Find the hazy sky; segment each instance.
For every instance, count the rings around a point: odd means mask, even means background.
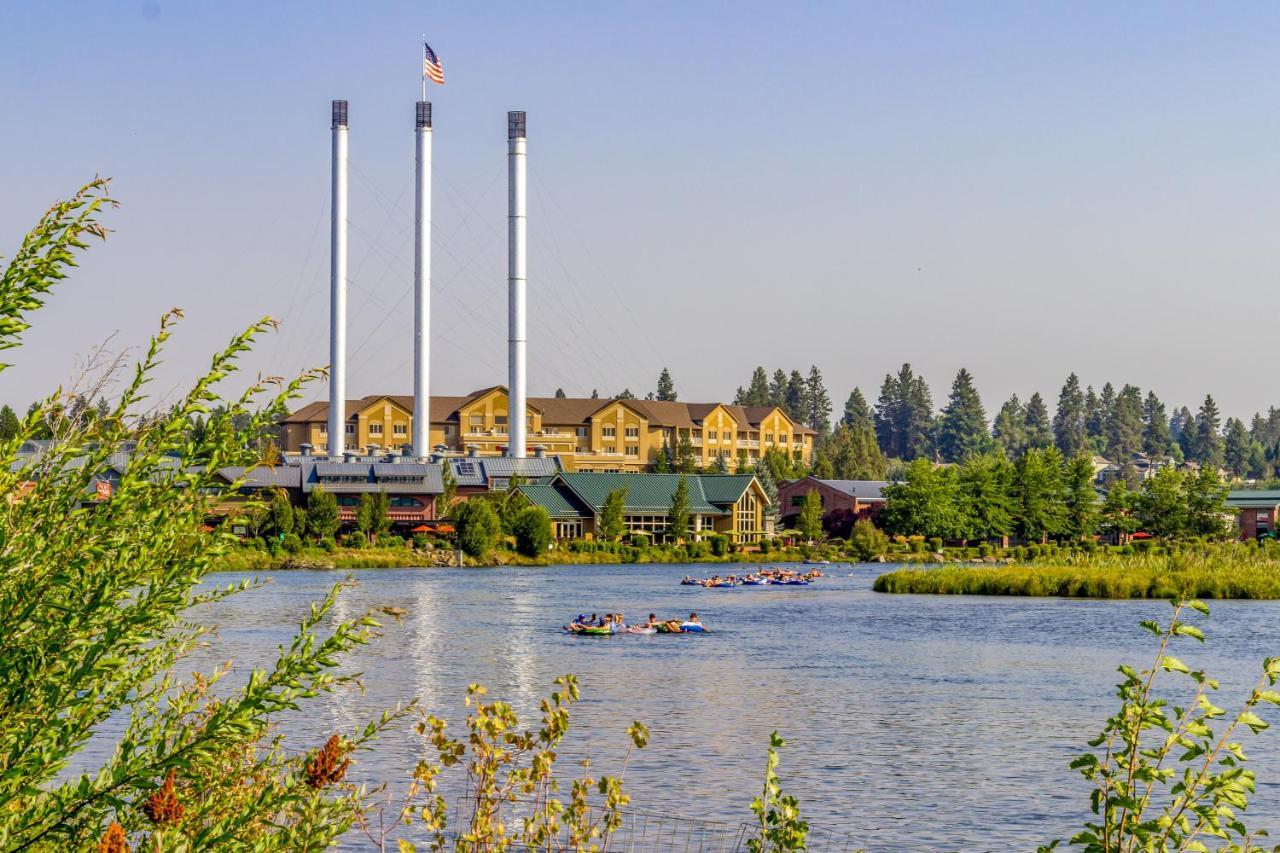
[[[44,207],[98,172],[115,178],[114,234],[53,297],[0,381],[0,400],[21,406],[75,373],[77,358],[114,333],[113,345],[139,344],[171,305],[187,311],[155,392],[180,388],[231,333],[264,313],[285,321],[248,362],[252,369],[284,374],[327,362],[329,99],[349,98],[351,127],[349,392],[410,391],[413,131],[421,32],[443,60],[448,85],[431,90],[435,109],[433,391],[453,394],[505,381],[505,111],[528,110],[530,190],[530,393],[648,391],[665,363],[683,399],[728,398],[757,365],[822,369],[838,409],[855,383],[873,400],[884,374],[908,360],[929,379],[940,405],[958,366],[974,373],[990,415],[1009,394],[1041,390],[1052,404],[1068,371],[1092,384],[1131,382],[1193,407],[1211,390],[1225,413],[1243,416],[1280,402],[1275,386],[1280,198],[1280,5],[1257,3],[582,3],[5,3],[0,4],[1,175],[0,253],[8,255]]]

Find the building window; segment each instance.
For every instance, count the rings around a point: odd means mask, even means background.
[[[544,435],[553,436],[559,435],[559,429],[556,427],[544,427],[543,432]]]
[[[455,434],[455,429],[454,425],[450,424],[446,424],[444,428],[444,435],[449,438]]]
[[[605,426],[602,433],[604,438],[614,438],[616,435],[616,428],[613,426]]]
[[[635,439],[639,437],[639,431],[638,427],[633,426],[629,426],[625,428],[625,436],[631,439]]]
[[[754,540],[757,530],[757,508],[758,504],[754,494],[749,491],[739,502],[737,509],[737,530],[739,534],[748,536]]]
[[[402,423],[396,423],[393,427],[393,435],[400,437],[403,437],[407,435],[407,425]]]
[[[389,498],[390,506],[394,507],[420,509],[422,508],[422,502],[417,498],[400,495],[394,495]]]
[[[718,435],[717,431],[713,430],[710,430],[706,433],[708,441],[713,442],[717,441]]]
[[[576,539],[583,537],[583,524],[581,520],[556,521],[556,538],[561,539]]]
[[[345,433],[352,436],[356,434],[356,424],[352,423],[345,424]]]
[[[626,455],[632,457],[639,457],[639,447],[636,445],[627,445],[625,451]]]
[[[789,438],[788,434],[779,434],[778,439],[779,444],[783,445],[788,444]]]
[[[768,444],[772,444],[773,440],[773,433],[764,433],[764,441]]]
[[[327,435],[327,423],[321,422],[319,426],[319,433],[322,435]]]
[[[369,423],[369,436],[382,436],[383,432],[383,425],[380,423]]]
[[[483,427],[484,423],[484,416],[481,414],[473,414],[469,416],[469,424],[473,427]]]
[[[575,434],[577,438],[589,438],[589,427],[575,427]]]
[[[494,420],[496,425],[504,425],[508,424],[508,418],[505,416],[498,415],[500,416],[495,416]]]

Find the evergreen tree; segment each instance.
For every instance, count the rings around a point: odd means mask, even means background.
[[[1115,398],[1110,410],[1110,416],[1107,426],[1107,442],[1109,458],[1116,461],[1129,459],[1142,450],[1143,422],[1143,403],[1140,390],[1135,386],[1126,384]]]
[[[1025,436],[1028,447],[1042,449],[1054,446],[1054,436],[1049,413],[1041,395],[1035,391],[1027,404],[1025,414]]]
[[[1064,531],[1066,522],[1061,455],[1055,446],[1046,449],[1030,448],[1015,462],[1014,490],[1015,504],[1015,524],[1019,535],[1028,540],[1045,540]]]
[[[1086,451],[1088,442],[1086,427],[1086,398],[1081,388],[1078,376],[1072,372],[1067,379],[1061,391],[1054,420],[1054,436],[1057,447],[1065,457],[1072,458]]]
[[[792,421],[802,424],[807,424],[809,420],[807,387],[804,378],[798,370],[793,370],[789,377],[784,397],[783,409]]]
[[[902,403],[898,381],[892,374],[886,374],[880,390],[880,395],[875,408],[874,421],[878,443],[884,453],[893,458],[903,458],[905,452],[899,428],[902,417],[900,410]]]
[[[307,503],[307,530],[314,536],[321,539],[333,537],[341,524],[336,498],[318,486],[309,493]]]
[[[656,399],[660,401],[677,401],[677,395],[673,380],[667,367],[664,366],[658,379],[656,393]]]
[[[438,503],[437,515],[441,518],[449,518],[451,510],[455,502],[457,495],[458,484],[451,465],[446,461],[442,466],[442,493]]]
[[[770,405],[771,396],[768,376],[763,366],[757,366],[753,372],[748,388],[745,393],[744,405],[761,407]]]
[[[558,387],[555,392],[555,398],[560,399],[566,399],[566,393],[562,387]]]
[[[1143,405],[1143,431],[1142,440],[1143,452],[1153,459],[1163,458],[1172,455],[1174,443],[1165,406],[1153,391],[1149,391]]]
[[[675,467],[678,472],[686,474],[695,472],[697,467],[697,458],[688,432],[680,433],[677,443],[677,450]]]
[[[690,528],[689,486],[686,476],[680,476],[675,492],[674,492],[668,512],[666,533],[668,537],[674,541],[679,541],[688,537]]]
[[[616,397],[616,399],[627,400],[632,400],[636,399],[635,394],[628,388],[624,388]]]
[[[670,472],[673,466],[672,449],[668,438],[664,435],[661,448],[655,460],[654,469],[655,473],[665,473]]]
[[[841,423],[823,446],[824,456],[830,461],[833,477],[842,479],[863,480],[877,480],[885,478],[887,463],[878,445],[873,427],[866,419],[855,426],[847,426]]]
[[[0,407],[0,440],[6,440],[14,438],[18,433],[20,429],[20,423],[16,414],[12,408],[6,404]]]
[[[846,402],[841,422],[845,426],[852,427],[864,424],[874,427],[874,422],[869,405],[859,388],[855,387],[849,396]]]
[[[1098,409],[1100,420],[1098,436],[1103,440],[1103,447],[1107,447],[1107,431],[1113,417],[1116,398],[1116,393],[1112,384],[1108,381],[1103,387],[1099,398]]]
[[[1092,386],[1088,386],[1085,393],[1084,409],[1085,413],[1085,427],[1086,435],[1094,451],[1098,452],[1105,448],[1099,445],[1104,441],[1105,421],[1105,416],[1100,398]]]
[[[590,399],[599,399],[599,394],[598,389],[593,388],[591,392]]]
[[[1224,464],[1227,470],[1235,477],[1243,477],[1248,470],[1253,443],[1246,428],[1241,420],[1233,417],[1226,421],[1224,448]]]
[[[785,409],[788,384],[787,374],[782,370],[777,368],[774,373],[770,384],[767,405]]]
[[[768,499],[764,512],[767,529],[772,529],[778,516],[778,499],[777,482],[773,475],[772,471],[765,458],[761,458],[756,463],[753,470],[753,474],[761,486]]]
[[[713,465],[714,473],[718,475],[727,475],[729,472],[728,457],[723,453],[717,453]]]
[[[1091,536],[1095,530],[1098,514],[1098,497],[1093,485],[1095,475],[1092,463],[1089,456],[1082,453],[1066,461],[1064,471],[1064,521],[1062,531],[1068,537],[1078,540]]]
[[[968,370],[961,367],[955,378],[947,405],[943,410],[939,425],[938,450],[943,462],[959,462],[973,455],[986,452],[990,445],[985,412]]]
[[[1215,469],[1222,467],[1223,461],[1223,441],[1219,430],[1221,423],[1218,409],[1211,395],[1207,395],[1196,418],[1195,460],[1203,466]]]
[[[817,440],[821,442],[829,434],[831,427],[832,404],[824,385],[822,374],[817,366],[813,365],[810,369],[806,383],[806,394],[807,424],[818,433]]]
[[[625,531],[625,525],[624,518],[627,489],[623,487],[609,492],[601,510],[599,525],[599,537],[605,541],[617,541]]]
[[[1015,459],[1022,455],[1028,446],[1026,426],[1027,416],[1026,409],[1014,393],[1002,406],[993,423],[992,435],[997,445],[1009,459]]]
[[[816,488],[807,492],[803,497],[797,521],[797,529],[805,540],[812,542],[822,538],[823,530],[823,508],[821,495]]]

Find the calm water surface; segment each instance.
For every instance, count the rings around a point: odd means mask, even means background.
[[[714,590],[677,586],[680,577],[725,567],[672,565],[443,570],[373,570],[357,573],[358,586],[343,596],[338,615],[347,619],[374,605],[398,605],[409,615],[353,661],[365,676],[366,693],[343,692],[289,719],[286,730],[295,749],[317,744],[330,732],[350,730],[381,710],[415,696],[460,733],[465,715],[461,700],[468,682],[482,682],[531,722],[555,675],[572,672],[580,678],[584,700],[576,709],[564,763],[589,752],[595,773],[616,771],[627,743],[625,728],[635,718],[651,727],[650,747],[632,758],[625,781],[638,809],[737,822],[750,818],[747,807],[759,786],[769,731],[776,729],[788,740],[780,774],[815,826],[852,834],[870,850],[1024,850],[1069,832],[1085,816],[1087,791],[1066,765],[1112,709],[1117,664],[1148,661],[1152,647],[1138,620],[1168,615],[1168,603],[878,595],[869,586],[882,567],[830,566],[829,577],[809,587],[748,587]],[[345,572],[281,572],[267,587],[222,602],[206,616],[220,626],[217,642],[197,662],[203,666],[230,659],[240,668],[268,664],[311,604]],[[1221,678],[1228,708],[1257,675],[1262,657],[1280,653],[1280,603],[1219,602],[1208,625],[1209,645],[1184,644],[1179,654]],[[617,611],[638,622],[651,611],[670,619],[697,610],[714,633],[700,636],[581,638],[562,634],[558,628],[579,611]],[[1245,744],[1261,780],[1250,823],[1280,829],[1280,737],[1268,734]],[[373,780],[403,780],[424,750],[406,724],[359,760],[359,776]]]

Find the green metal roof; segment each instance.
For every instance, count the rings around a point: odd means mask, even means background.
[[[699,477],[706,499],[713,504],[732,504],[737,502],[747,490],[754,479],[753,475],[703,475]]]
[[[1254,507],[1271,507],[1280,504],[1280,490],[1233,490],[1228,493],[1227,502],[1228,506],[1239,508]]]
[[[546,509],[552,518],[581,518],[589,514],[578,509],[560,489],[554,485],[538,484],[526,484],[518,487],[519,491],[535,506],[540,506]]]
[[[651,513],[666,513],[670,507],[681,476],[687,478],[690,512],[703,515],[723,514],[726,510],[710,503],[704,491],[703,478],[697,475],[646,473],[599,473],[565,473],[558,476],[557,482],[565,485],[579,498],[599,514],[609,493],[624,487],[627,491],[624,512],[628,514]],[[723,494],[723,488],[716,493]]]

